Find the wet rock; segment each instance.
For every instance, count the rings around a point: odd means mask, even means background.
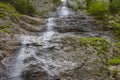
[[[23,80],[48,80],[48,76],[49,77],[47,73],[39,64],[34,64],[36,65],[32,64],[31,64],[28,69],[22,72],[22,76],[21,76]]]
[[[24,60],[24,63],[28,63],[32,61],[37,61],[37,59],[33,56],[29,57]]]
[[[6,56],[3,54],[4,53],[0,51],[0,60],[1,60]]]
[[[46,24],[43,22],[45,22],[44,19],[40,19],[33,17],[27,16],[23,15],[25,16],[21,16],[20,19],[27,23],[32,24],[30,25],[38,26]]]
[[[35,28],[35,26],[29,24],[22,21],[19,22],[20,27],[26,30],[27,31],[32,32],[36,32],[41,31],[39,29]]]
[[[94,31],[94,26],[96,26],[92,24],[92,21],[90,21],[87,19],[84,20],[80,19],[66,19],[62,20],[57,20],[57,26],[53,27],[59,32],[64,32],[62,33],[69,32],[91,32],[93,28]]]

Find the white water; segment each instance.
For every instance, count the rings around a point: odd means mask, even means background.
[[[67,6],[67,0],[61,0],[62,2],[62,4],[63,6]]]
[[[11,80],[21,80],[20,76],[22,71],[23,71],[26,66],[26,63],[25,65],[24,60],[28,57],[30,57],[35,56],[36,48],[34,47],[28,47],[22,46],[20,50],[19,50],[14,62],[15,62],[12,67],[10,72],[10,76]]]
[[[42,44],[44,49],[45,47],[47,51],[47,47],[49,47],[50,43],[49,44],[49,40],[51,40],[54,35],[55,33],[56,35],[56,33],[53,28],[54,28],[55,25],[56,27],[55,20],[57,19],[53,18],[48,18],[46,22],[47,29],[46,30],[43,34],[44,35],[37,37],[39,36],[27,36],[23,35],[19,37],[19,42],[21,43],[21,47],[16,56],[15,57],[14,63],[11,65],[15,65],[13,66],[12,67],[10,73],[10,78],[13,78],[10,80],[21,80],[20,76],[22,71],[24,71],[24,70],[28,65],[29,64],[25,64],[24,61],[27,58],[32,57],[36,58],[39,63],[43,63],[44,64],[43,69],[47,71],[46,72],[50,73],[48,74],[52,76],[59,74],[59,71],[65,71],[63,70],[69,67],[72,68],[70,67],[75,66],[75,64],[69,61],[58,61],[60,60],[55,61],[52,59],[50,54],[48,53],[50,52],[44,52],[44,55],[46,55],[41,57],[41,58],[35,55],[35,54],[37,50],[36,48],[38,47],[31,46],[27,46],[27,44],[33,44],[31,43],[40,44],[38,45]],[[68,7],[67,6],[67,0],[62,0],[63,4],[60,10],[59,15],[60,18],[66,18],[70,15],[70,11]],[[54,70],[50,70],[49,67],[51,65],[55,67],[55,69]]]
[[[10,71],[11,75],[10,73],[10,78],[13,80],[21,80],[20,76],[22,71],[24,71],[25,67],[27,66],[24,62],[25,59],[33,56],[35,58],[39,60],[37,61],[40,61],[45,64],[44,70],[45,69],[47,72],[48,66],[47,67],[48,63],[45,59],[38,59],[40,58],[35,55],[36,51],[36,47],[31,46],[27,46],[25,45],[34,43],[39,44],[43,43],[44,44],[43,48],[45,48],[49,46],[49,42],[47,42],[51,39],[55,32],[54,33],[53,27],[55,26],[54,19],[55,18],[48,18],[46,24],[47,28],[46,32],[44,32],[42,36],[39,37],[35,36],[26,36],[24,35],[20,36],[19,40],[22,45],[20,49],[15,57],[16,57],[13,64],[11,65],[13,65]],[[47,53],[46,56],[48,57]],[[49,63],[50,65],[50,62]]]
[[[72,15],[75,15],[75,11],[74,13],[70,8],[67,7],[67,0],[62,0],[62,8],[61,6],[59,10],[58,8],[59,16],[61,18],[67,18]]]

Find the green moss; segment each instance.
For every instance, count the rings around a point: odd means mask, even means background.
[[[107,64],[110,65],[116,65],[120,64],[120,58],[119,57],[115,57],[115,58],[108,60]]]
[[[8,4],[1,2],[0,3],[0,8],[6,10],[11,11],[15,11],[14,7]]]
[[[82,46],[83,45],[87,47],[92,46],[97,52],[99,54],[103,53],[104,55],[106,53],[108,49],[108,45],[110,45],[108,41],[104,38],[90,37],[92,38],[81,38],[79,39]]]
[[[104,19],[105,18],[105,14],[109,12],[108,4],[104,1],[106,0],[103,0],[99,1],[92,1],[90,5],[89,6],[88,13],[91,15],[95,16],[95,18],[100,19]]]
[[[3,18],[1,19],[6,20],[6,14],[4,12],[0,12],[0,18]]]
[[[120,42],[116,42],[118,43],[115,43],[115,46],[119,48],[120,48]]]
[[[113,75],[111,76],[115,78],[118,73],[118,68],[114,68],[116,69],[112,69],[114,70],[110,73]]]
[[[7,24],[7,25],[0,26],[0,30],[7,28],[10,28],[11,26]]]
[[[119,38],[120,32],[120,23],[118,22],[113,21],[113,22],[109,24],[112,26],[113,26],[113,30],[116,37],[118,37],[119,40],[120,36]]]
[[[6,29],[2,29],[1,31],[3,31],[3,32],[8,34],[11,35],[12,35],[12,32]]]
[[[4,20],[8,19],[7,18],[7,16],[13,15],[15,17],[20,17],[20,14],[16,11],[14,7],[8,4],[1,2],[0,3],[0,18]]]

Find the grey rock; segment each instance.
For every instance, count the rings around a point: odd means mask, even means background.
[[[32,64],[28,66],[30,67],[26,70],[22,72],[22,76],[20,76],[24,79],[22,80],[48,80],[49,75],[47,73],[39,64],[34,64],[36,65]]]

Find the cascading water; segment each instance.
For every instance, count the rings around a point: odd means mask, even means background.
[[[44,64],[44,66],[40,66],[51,76],[57,75],[61,69],[59,71],[59,68],[63,68],[67,69],[64,66],[70,67],[75,65],[75,64],[69,61],[58,61],[60,60],[55,61],[52,59],[51,54],[50,55],[47,48],[51,45],[50,44],[49,40],[51,40],[54,35],[54,34],[58,33],[53,30],[54,26],[56,26],[55,22],[56,18],[48,18],[46,22],[46,27],[47,25],[46,31],[42,34],[44,35],[37,37],[39,36],[27,36],[23,35],[19,37],[19,42],[21,45],[19,51],[18,51],[16,56],[12,59],[14,59],[12,62],[12,67],[11,65],[9,71],[11,71],[7,74],[9,74],[9,79],[7,80],[22,80],[21,77],[22,73],[27,66],[29,66],[29,64],[33,64],[32,62],[30,63],[25,63],[25,59],[29,58],[31,57],[36,59],[36,63],[37,62]],[[62,0],[63,3],[61,8],[60,9],[59,14],[59,18],[66,18],[70,15],[74,13],[72,12],[71,14],[70,10],[71,11],[67,6],[67,0]],[[37,51],[38,46],[33,46],[33,44],[42,45],[43,50],[44,49],[43,53],[45,53],[40,57],[39,57],[35,55]],[[50,70],[49,68],[51,65],[55,67],[53,70]]]
[[[59,17],[62,18],[67,18],[72,15],[75,15],[75,11],[74,13],[70,8],[67,7],[67,0],[62,0],[62,6],[58,9]]]
[[[67,0],[61,0],[62,2],[62,4],[63,6],[67,6]]]
[[[49,42],[47,42],[51,39],[55,32],[54,33],[53,27],[55,26],[54,19],[55,18],[49,18],[48,20],[47,18],[46,25],[47,27],[46,32],[44,32],[42,36],[39,37],[35,36],[24,36],[24,35],[19,38],[19,39],[21,46],[20,50],[19,50],[17,55],[15,56],[15,60],[14,58],[12,65],[14,66],[11,66],[9,76],[10,78],[7,80],[21,80],[21,79],[20,77],[22,72],[28,64],[25,64],[24,61],[26,58],[33,57],[37,59],[39,61],[41,61],[46,65],[46,68],[44,67],[47,71],[47,67],[48,67],[46,64],[48,63],[43,59],[38,58],[35,54],[36,52],[36,48],[38,48],[31,45],[31,44],[33,44],[34,43],[40,45],[38,44],[43,44],[43,48],[47,48],[49,46]],[[48,58],[48,56],[46,53],[46,58]],[[30,45],[32,46],[26,46],[29,45]]]

